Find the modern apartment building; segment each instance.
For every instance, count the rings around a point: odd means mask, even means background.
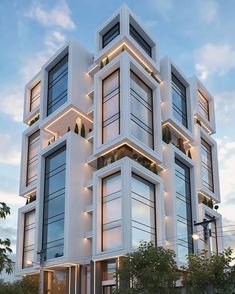
[[[110,17],[96,32],[95,53],[91,55],[77,40],[69,41],[43,66],[38,74],[25,87],[24,123],[29,126],[23,134],[21,167],[20,196],[27,199],[26,205],[19,209],[16,271],[18,275],[38,274],[40,269],[44,271],[44,293],[60,293],[107,294],[117,287],[126,286],[121,284],[117,285],[113,275],[115,269],[121,265],[123,256],[137,248],[140,241],[152,241],[155,245],[175,250],[178,266],[185,264],[187,254],[206,248],[211,255],[223,249],[221,215],[212,207],[220,201],[217,150],[217,146],[212,136],[215,132],[214,99],[200,81],[195,77],[189,78],[168,58],[159,59],[159,45],[127,6],[123,6]],[[210,221],[204,230],[202,226],[194,224],[206,220]],[[197,234],[200,238],[192,238]]]

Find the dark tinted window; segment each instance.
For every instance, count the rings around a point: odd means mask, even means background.
[[[214,192],[213,177],[213,173],[212,154],[211,147],[205,140],[201,139],[202,146],[201,150],[202,162],[202,178],[204,187],[205,187]]]
[[[29,185],[33,183],[37,180],[37,176],[38,158],[38,154],[40,146],[40,132],[39,130],[29,136],[28,141],[28,149],[27,168],[27,176],[26,185]]]
[[[144,49],[147,54],[151,57],[151,47],[137,31],[130,23],[130,34],[140,46]]]
[[[43,248],[45,251],[45,259],[50,259],[58,257],[63,256],[64,248],[64,217],[65,195],[65,183],[66,161],[66,149],[67,148],[63,147],[57,151],[46,158],[45,178],[44,205],[43,237]]]
[[[177,159],[175,159],[175,167],[176,165],[175,173],[176,195],[176,203],[177,225],[177,231],[178,241],[177,239],[178,258],[179,262],[184,263],[188,262],[185,256],[193,252],[192,231],[192,222],[191,203],[191,199],[190,176],[190,169]]]
[[[106,46],[115,38],[120,34],[120,24],[119,22],[111,28],[108,32],[103,35],[102,40],[102,48],[104,48]]]
[[[47,113],[48,115],[52,113],[67,101],[68,76],[68,55],[66,55],[63,59],[54,66],[48,73],[48,94],[47,109]]]
[[[173,110],[173,114],[176,119],[180,122],[187,128],[187,113],[186,94],[186,88],[180,80],[172,73],[172,96]]]

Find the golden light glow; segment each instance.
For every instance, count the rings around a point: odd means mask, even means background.
[[[212,133],[208,127],[195,115],[194,117],[199,120],[200,120],[201,125],[205,128],[209,135],[213,134]]]
[[[185,144],[189,142],[188,138],[184,135],[175,127],[169,122],[167,122],[161,126],[163,126],[163,127],[168,125],[169,126],[170,126],[179,134],[186,140],[184,143]]]
[[[30,124],[31,120],[32,122],[37,116],[38,118],[40,114],[39,113],[35,114],[30,120],[29,119],[27,123]]]
[[[27,193],[24,197],[29,198],[30,197],[32,193],[36,192],[36,189],[33,189],[33,190]]]
[[[90,98],[90,96],[94,91],[94,89],[92,90],[91,91],[87,93],[87,97],[88,95]]]
[[[125,47],[140,61],[149,72],[151,74],[153,71],[144,61],[129,45],[128,46],[126,42],[124,42],[116,48],[109,54],[107,55],[108,56],[102,59],[102,62],[106,62],[105,61],[107,57],[109,58],[114,55],[117,51],[124,47]],[[157,79],[160,84],[162,81],[157,75],[154,75],[156,79]],[[92,68],[92,69],[88,71],[88,75],[89,74],[99,65],[97,65]]]
[[[198,193],[205,197],[209,200],[210,200],[210,197],[202,192],[200,190]]]
[[[61,115],[56,119],[50,123],[47,127],[44,128],[46,131],[54,135],[55,137],[56,135],[56,133],[50,130],[49,131],[49,127],[56,123],[59,120],[67,114],[72,111],[76,112],[79,115],[87,120],[93,124],[93,121],[88,117],[83,114],[74,108],[73,107],[69,109],[66,112]]]
[[[28,265],[32,265],[34,263],[32,261],[28,260],[26,262]]]
[[[99,66],[97,65],[96,65],[88,71],[87,73],[89,76],[91,72],[97,67]]]
[[[123,142],[125,143],[122,143],[111,149],[110,149],[107,151],[101,154],[99,157],[103,156],[111,152],[116,149],[125,145],[127,145],[143,156],[150,160],[151,162],[156,163],[155,161],[140,151],[128,143],[127,142]]]

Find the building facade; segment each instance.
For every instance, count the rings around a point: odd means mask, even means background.
[[[118,286],[113,276],[115,269],[121,265],[123,256],[137,248],[140,241],[151,241],[156,245],[175,250],[178,266],[186,264],[186,255],[204,248],[212,255],[223,250],[221,215],[212,207],[220,201],[217,146],[212,136],[215,132],[214,98],[196,77],[189,78],[167,57],[160,60],[158,52],[159,45],[127,6],[123,6],[110,17],[96,32],[95,53],[91,54],[76,40],[69,41],[43,66],[40,71],[25,87],[24,123],[29,126],[23,134],[21,163],[20,196],[25,197],[27,204],[19,209],[16,271],[18,275],[32,275],[44,270],[44,293],[90,293],[103,294],[110,293]],[[207,241],[202,226],[193,225],[204,220],[212,220],[207,227]]]

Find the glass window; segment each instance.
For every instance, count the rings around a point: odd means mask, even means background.
[[[151,183],[140,177],[135,174],[132,174],[131,190],[132,194],[131,193],[132,211],[132,247],[138,247],[141,241],[152,241],[155,245],[156,235],[156,229],[155,206],[155,199],[154,184]]]
[[[33,266],[34,256],[34,247],[35,239],[34,241],[35,227],[35,210],[33,210],[25,214],[24,227],[24,235],[23,254],[23,268],[27,268]]]
[[[130,75],[131,77],[130,83],[131,103],[131,133],[138,139],[145,144],[151,148],[153,148],[153,123],[152,100],[152,89],[147,86],[138,76],[131,71]]]
[[[48,92],[47,111],[48,116],[52,113],[67,101],[68,78],[68,55],[67,55],[59,61],[48,73]]]
[[[185,165],[177,159],[175,159],[175,164],[176,170],[175,168],[176,200],[177,227],[177,235],[178,239],[177,241],[178,259],[180,263],[186,263],[187,261],[186,255],[187,255],[193,252],[192,229],[192,222],[191,203],[191,199],[190,176],[190,169]]]
[[[211,191],[214,192],[213,175],[212,153],[211,147],[205,140],[201,138],[201,150],[202,168],[202,179],[204,187],[205,187]]]
[[[34,110],[39,104],[40,102],[40,93],[41,85],[41,81],[38,83],[31,89],[30,94],[30,111]]]
[[[137,31],[130,23],[130,34],[133,38],[144,50],[151,58],[151,47]]]
[[[176,119],[184,126],[187,128],[187,111],[186,92],[186,88],[180,80],[172,73],[172,96],[173,110],[173,114]]]
[[[64,216],[65,194],[65,186],[66,164],[66,146],[61,148],[46,158],[45,178],[44,199],[44,210],[43,233],[43,248],[45,251],[45,259],[50,259],[58,257],[63,256],[64,246]]]
[[[209,236],[209,244],[210,252],[213,256],[214,255],[218,254],[218,249],[217,234],[217,230],[216,221],[214,221],[208,224]],[[211,216],[207,215],[205,215],[206,220],[212,220],[213,218]]]
[[[209,120],[210,120],[209,111],[209,103],[208,101],[202,93],[198,90],[199,104],[199,109],[202,114]]]
[[[113,26],[108,32],[103,35],[102,40],[102,48],[104,48],[106,46],[114,39],[120,34],[120,24],[119,22]]]
[[[38,129],[37,131],[28,137],[28,149],[27,168],[27,175],[26,184],[28,187],[28,185],[33,183],[37,180],[37,176],[38,158],[38,154],[40,146],[40,132]]]
[[[46,292],[44,293],[56,294],[60,294],[69,293],[69,268],[65,268],[67,269],[61,270],[45,271],[45,282],[44,280]]]
[[[114,275],[116,271],[116,263],[115,259],[111,259],[113,260],[108,260],[103,262],[102,264],[103,272],[103,281],[112,280],[114,279]]]
[[[114,174],[103,179],[102,190],[102,225],[103,231],[102,246],[104,251],[109,250],[117,249],[121,247],[122,243],[122,231],[121,227],[122,211],[121,207],[122,203],[121,198],[121,174],[122,173],[118,172]]]
[[[118,69],[106,78],[103,81],[103,115],[102,119],[103,135],[103,143],[107,143],[109,141],[113,139],[120,134],[120,87],[119,82],[120,76],[119,78],[120,73]]]

